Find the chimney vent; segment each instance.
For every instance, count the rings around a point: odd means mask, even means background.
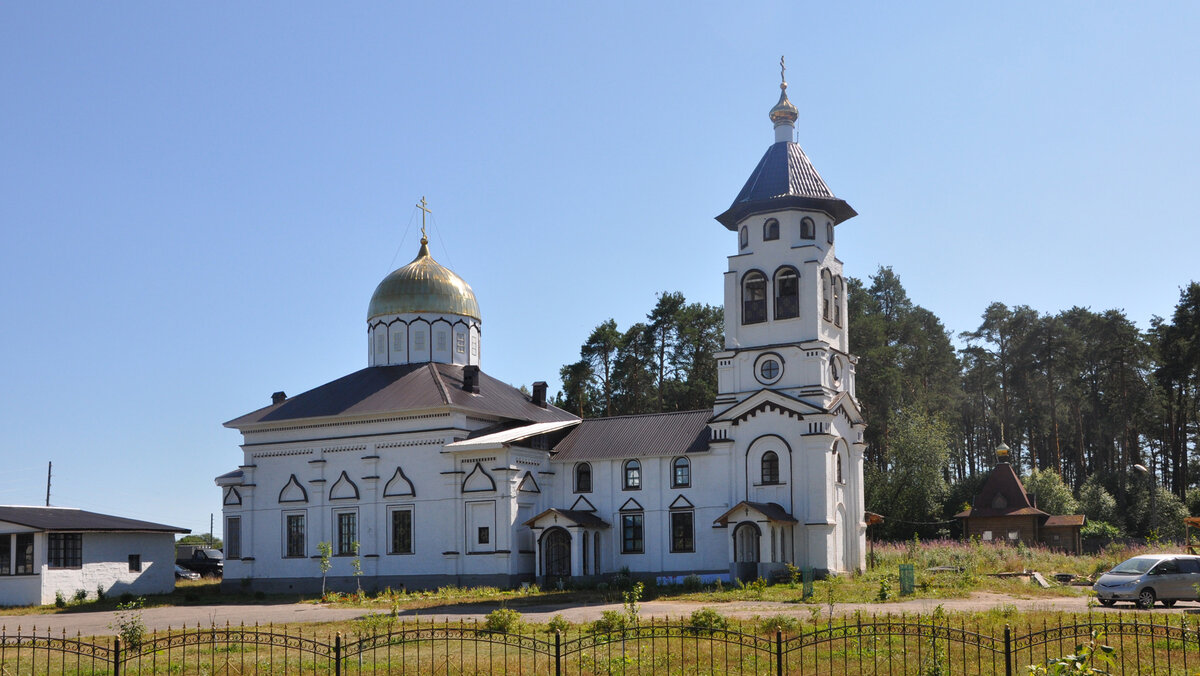
[[[547,393],[547,383],[544,381],[538,381],[533,384],[532,402],[537,405],[543,408],[547,407],[546,395]]]
[[[283,402],[287,399],[287,394],[283,391],[276,391],[271,396],[272,404],[275,405],[279,404]]]
[[[465,365],[463,368],[463,382],[462,389],[469,392],[478,394],[480,390],[479,385],[479,365]]]

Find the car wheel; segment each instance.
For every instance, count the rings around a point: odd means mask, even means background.
[[[1100,606],[1109,607],[1113,607],[1115,604],[1115,600],[1111,599],[1099,599]]]
[[[1176,600],[1163,600],[1161,602],[1164,607],[1169,608],[1173,608],[1176,604]]]
[[[1153,589],[1147,588],[1139,592],[1136,604],[1139,608],[1146,609],[1152,608],[1156,600],[1156,595]]]

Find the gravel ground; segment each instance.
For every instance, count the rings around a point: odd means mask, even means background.
[[[306,604],[281,604],[277,605],[217,605],[149,608],[142,611],[143,620],[149,630],[164,630],[170,627],[224,625],[339,621],[354,619],[366,613],[365,609]],[[1113,609],[1087,608],[1087,599],[1082,597],[1064,597],[1025,599],[1000,594],[979,592],[960,599],[922,599],[879,604],[836,604],[835,614],[929,613],[940,604],[948,612],[981,611],[1007,604],[1022,610],[1076,612],[1138,612],[1141,616],[1188,612],[1200,614],[1200,604],[1184,602],[1172,610],[1157,607],[1149,613],[1134,611],[1130,605],[1120,605]],[[748,619],[754,617],[780,614],[810,619],[812,605],[764,601],[760,602],[744,601],[710,604],[670,601],[650,601],[641,604],[641,616],[660,618],[687,616],[700,607],[711,607],[727,617]],[[97,635],[113,635],[110,626],[115,620],[115,612],[82,612],[0,617],[5,633],[15,633],[18,627],[26,634],[36,627],[37,633]],[[598,619],[604,610],[623,610],[620,604],[524,606],[519,609],[526,620],[544,623],[557,613],[575,624]],[[482,619],[497,604],[465,604],[403,611],[401,617],[452,621]]]

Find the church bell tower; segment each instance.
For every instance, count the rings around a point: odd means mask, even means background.
[[[770,146],[727,211],[716,219],[736,235],[737,253],[729,257],[729,268],[725,276],[725,351],[717,356],[719,375],[717,413],[767,387],[823,407],[841,392],[854,393],[854,361],[849,354],[845,282],[841,262],[835,255],[835,227],[857,214],[851,206],[833,194],[799,145],[793,141],[799,109],[789,100],[781,67],[781,95],[768,114],[774,126],[774,143]]]

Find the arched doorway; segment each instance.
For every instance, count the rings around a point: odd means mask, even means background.
[[[734,549],[735,573],[738,579],[745,581],[752,581],[758,578],[758,564],[759,560],[761,531],[757,525],[751,522],[742,522],[733,531]]]
[[[571,552],[569,532],[562,528],[552,528],[545,533],[542,540],[542,551],[543,573],[547,578],[560,577],[569,577],[571,573],[571,565],[570,558]]]

